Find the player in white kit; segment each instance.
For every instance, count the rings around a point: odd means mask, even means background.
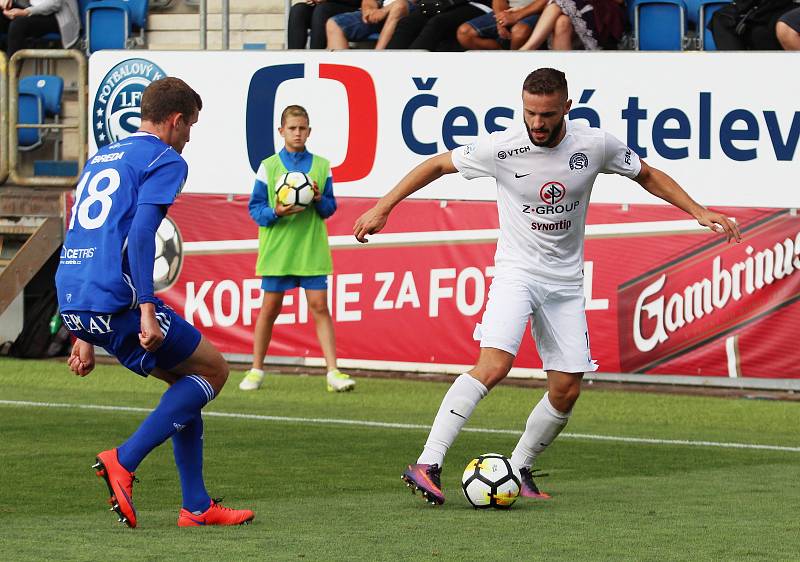
[[[580,391],[583,373],[598,369],[590,354],[583,287],[583,251],[586,213],[594,180],[599,173],[615,173],[631,178],[654,195],[689,213],[698,223],[739,242],[741,238],[736,222],[697,203],[668,175],[646,164],[624,143],[603,130],[565,120],[571,105],[564,73],[544,67],[529,74],[522,87],[523,120],[508,129],[479,137],[475,143],[434,156],[419,165],[356,221],[353,233],[360,242],[383,228],[391,211],[401,200],[445,174],[460,172],[465,178],[492,177],[496,178],[500,233],[495,256],[495,274],[482,320],[474,332],[482,347],[476,367],[458,377],[445,395],[420,458],[406,469],[402,478],[434,505],[445,502],[439,479],[445,454],[481,398],[510,372],[528,320],[547,375],[548,391],[529,415],[524,432],[510,458],[522,475],[522,495],[528,497],[550,497],[537,489],[531,468],[538,455],[555,439],[567,423]]]

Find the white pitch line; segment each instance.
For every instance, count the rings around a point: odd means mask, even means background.
[[[792,452],[800,452],[800,447],[705,441],[675,440],[651,438],[643,438],[572,433],[562,433],[561,437],[574,439],[646,444],[688,446]],[[329,418],[308,418],[208,411],[203,410],[203,416],[210,417],[229,418],[264,421],[288,422],[302,424],[344,425],[351,426],[373,427],[391,429],[430,430],[430,425]],[[56,403],[28,401],[0,400],[0,405],[22,407],[77,409],[103,411],[149,413],[153,410],[148,408],[86,404]],[[506,429],[474,428],[462,428],[463,432],[493,434],[520,435],[521,431]]]

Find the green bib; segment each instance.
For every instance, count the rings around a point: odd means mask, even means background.
[[[280,217],[270,227],[259,227],[259,249],[256,267],[256,276],[314,276],[331,274],[333,270],[326,225],[312,203],[303,211],[296,214]],[[276,207],[276,197],[274,187],[278,178],[288,171],[277,153],[262,161],[267,177],[267,195],[270,206]],[[316,155],[312,155],[312,163],[308,176],[322,191],[328,178],[330,166],[329,161]]]

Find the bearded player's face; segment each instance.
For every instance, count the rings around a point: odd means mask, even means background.
[[[536,146],[543,147],[553,147],[563,138],[565,117],[568,113],[571,106],[571,100],[567,99],[566,94],[562,92],[555,92],[551,94],[532,94],[523,90],[523,116],[531,142]]]

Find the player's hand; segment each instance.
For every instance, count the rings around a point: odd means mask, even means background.
[[[320,200],[322,196],[322,194],[320,190],[316,181],[312,181],[312,187],[314,194],[313,201],[316,202]]]
[[[89,374],[95,368],[95,354],[93,345],[77,338],[74,343],[69,357],[67,363],[71,371],[78,376],[83,377]]]
[[[498,21],[497,28],[498,34],[500,38],[508,40],[511,38],[510,30]]]
[[[281,217],[289,215],[296,214],[305,210],[305,207],[298,205],[284,205],[283,203],[277,202],[275,208],[275,212],[277,216]]]
[[[387,221],[389,213],[380,209],[373,207],[358,218],[354,225],[353,230],[354,235],[359,242],[364,243],[368,242],[366,236],[370,234],[376,233],[383,229]]]
[[[715,232],[721,233],[725,233],[728,242],[735,240],[738,244],[742,238],[739,228],[734,219],[729,218],[722,214],[708,209],[703,209],[697,217],[698,223],[710,229]]]
[[[3,11],[3,14],[10,20],[20,17],[25,17],[29,15],[28,9],[18,8],[11,8]]]
[[[383,21],[386,17],[387,14],[384,8],[380,8],[378,9],[372,10],[369,14],[365,16],[365,22],[363,23],[377,24]]]
[[[507,27],[512,26],[520,20],[519,16],[516,12],[519,10],[516,7],[501,11],[501,15],[497,19],[498,23],[503,25]]]
[[[140,305],[141,313],[139,338],[141,347],[150,352],[154,352],[163,344],[164,338],[160,325],[155,315],[155,305],[151,303],[144,303]]]

